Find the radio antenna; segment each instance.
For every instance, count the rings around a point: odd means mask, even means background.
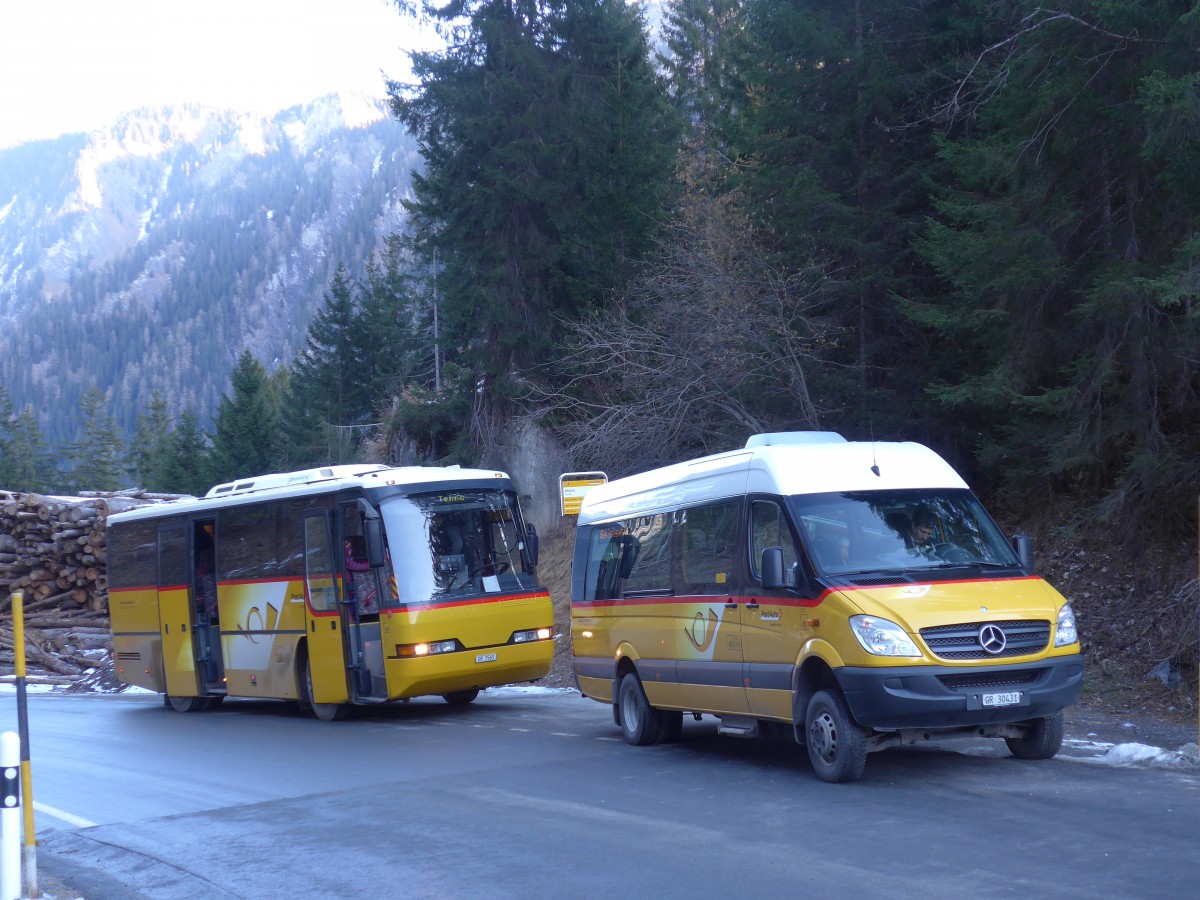
[[[880,469],[877,463],[875,445],[875,441],[873,433],[873,419],[869,421],[872,450],[872,465],[870,469],[877,477],[881,477]]]

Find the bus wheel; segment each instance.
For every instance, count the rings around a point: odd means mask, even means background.
[[[312,700],[313,692],[311,669],[311,662],[306,659],[305,674],[305,683],[306,697],[315,716],[322,721],[335,721],[344,717],[348,713],[349,705],[341,703],[319,703]]]
[[[470,689],[460,691],[452,692],[442,695],[444,701],[448,704],[455,707],[466,706],[475,700],[479,694],[479,689]]]
[[[1029,760],[1041,760],[1053,758],[1060,750],[1063,738],[1064,724],[1062,711],[1050,716],[1033,720],[1028,725],[1028,730],[1023,738],[1006,738],[1006,744],[1014,757]]]
[[[190,712],[205,710],[208,706],[206,698],[198,697],[181,697],[168,695],[167,699],[170,706],[175,710],[179,712]]]
[[[621,720],[621,728],[623,736],[628,743],[639,746],[657,743],[662,740],[666,726],[663,713],[649,704],[640,681],[635,673],[629,672],[622,678],[619,688],[618,701]]]
[[[827,782],[840,783],[856,780],[864,771],[867,752],[865,731],[852,718],[841,694],[836,690],[818,691],[809,701],[806,716],[806,742],[810,760],[818,777]]]

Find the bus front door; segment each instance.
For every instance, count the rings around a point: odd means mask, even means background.
[[[304,519],[307,654],[307,668],[299,676],[307,679],[307,694],[319,716],[350,700],[347,677],[345,627],[337,582],[337,569],[328,514],[320,511]]]
[[[187,537],[187,527],[181,524],[160,528],[157,533],[159,618],[167,696],[171,698],[192,698],[200,694],[196,665],[196,651],[194,625],[195,618],[189,569],[190,549]]]

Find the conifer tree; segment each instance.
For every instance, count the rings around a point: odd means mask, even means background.
[[[210,477],[214,483],[267,473],[273,468],[272,448],[275,444],[279,427],[279,408],[273,397],[267,371],[248,348],[239,357],[231,378],[231,393],[223,395],[218,407],[211,456]]]
[[[147,409],[139,414],[135,431],[126,462],[127,469],[137,485],[152,491],[168,491],[167,472],[174,442],[172,431],[173,424],[165,401],[157,391],[153,394]]]
[[[361,312],[354,287],[346,268],[339,266],[325,295],[325,303],[309,325],[305,347],[292,363],[284,408],[284,424],[288,437],[288,467],[350,462],[356,453],[352,430],[345,427],[366,423],[371,412],[369,399],[370,365],[362,359],[362,330],[357,324]]]
[[[2,486],[10,490],[29,492],[38,492],[56,489],[59,479],[54,470],[54,463],[48,451],[35,414],[31,405],[27,405],[13,421],[8,443],[11,480]]]
[[[95,385],[85,391],[80,400],[81,426],[76,440],[66,446],[64,456],[70,468],[67,477],[72,490],[116,491],[120,486],[124,446],[114,419],[108,412],[104,393]]]
[[[188,408],[182,412],[171,435],[170,451],[164,470],[164,489],[171,492],[203,496],[213,484],[210,472],[210,452],[208,440],[200,426],[194,409]]]
[[[563,321],[614,301],[662,215],[674,149],[675,125],[637,10],[621,0],[571,0],[543,5],[509,0],[472,0],[447,7],[440,15],[460,18],[458,37],[445,52],[414,54],[415,89],[389,84],[393,111],[419,140],[426,167],[414,177],[414,247],[430,270],[436,264],[447,358],[464,366],[459,391],[468,398],[494,396],[488,389],[551,359]]]
[[[0,489],[10,489],[16,478],[16,468],[11,449],[12,437],[15,426],[14,411],[11,398],[6,388],[0,385]]]

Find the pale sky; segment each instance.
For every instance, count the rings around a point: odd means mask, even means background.
[[[0,147],[74,131],[87,131],[110,124],[124,111],[138,107],[193,102],[217,107],[271,112],[336,91],[353,91],[383,97],[383,74],[402,81],[408,78],[407,50],[434,46],[434,35],[400,14],[389,0],[0,0]]]

